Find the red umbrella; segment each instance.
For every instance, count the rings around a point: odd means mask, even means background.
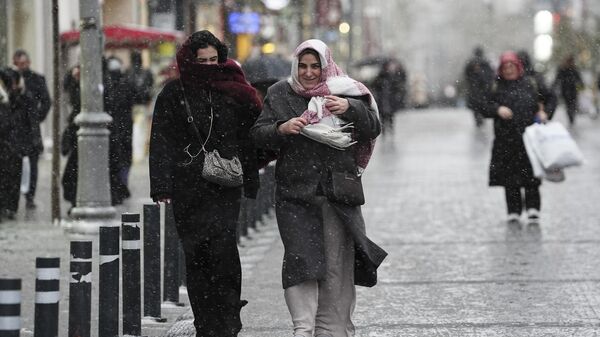
[[[184,37],[184,33],[180,31],[170,31],[153,28],[136,26],[124,26],[112,25],[103,27],[105,39],[105,48],[109,49],[124,48],[140,49],[152,47],[163,42],[178,42],[182,41]],[[80,32],[77,30],[62,32],[59,40],[65,45],[74,45],[79,43]]]

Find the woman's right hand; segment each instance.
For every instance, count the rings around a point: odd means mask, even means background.
[[[171,204],[171,198],[161,198],[156,201],[157,206],[160,206],[160,203],[169,204]]]
[[[497,112],[499,117],[504,120],[508,120],[512,119],[513,115],[513,113],[511,109],[505,106],[500,106]]]
[[[305,118],[299,117],[295,117],[278,126],[277,130],[279,134],[284,135],[291,135],[298,134],[301,132],[302,128],[308,124],[308,122]]]

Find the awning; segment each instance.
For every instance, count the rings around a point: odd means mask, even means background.
[[[103,28],[105,39],[105,44],[104,48],[109,49],[126,48],[139,49],[150,48],[164,42],[181,42],[184,38],[184,33],[180,31],[172,31],[146,27],[136,26],[130,26],[110,25]],[[61,43],[67,46],[75,45],[79,43],[80,32],[77,30],[62,32],[60,38]]]

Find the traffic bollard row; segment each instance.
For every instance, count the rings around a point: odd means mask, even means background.
[[[36,260],[36,294],[35,299],[34,328],[34,337],[58,337],[58,332],[59,306],[60,296],[59,286],[60,282],[60,258],[42,258],[38,257]]]
[[[21,294],[21,279],[0,279],[0,337],[18,337],[21,328],[20,324]]]
[[[122,226],[100,227],[99,236],[99,308],[98,337],[113,337],[119,335],[119,264],[122,262],[123,309],[123,335],[141,336],[141,255],[140,214],[122,214]],[[70,264],[68,337],[90,337],[91,317],[92,261],[92,241],[71,241],[70,246],[71,259]],[[144,206],[144,316],[159,322],[167,321],[161,316],[160,281],[160,254],[161,238],[160,207],[153,204]],[[60,292],[60,258],[36,258],[35,337],[58,337],[58,329]],[[172,206],[166,203],[164,227],[164,262],[163,301],[179,305],[179,285],[185,285],[185,272],[183,251],[177,234]],[[260,175],[261,185],[256,201],[248,199],[242,204],[238,230],[241,235],[246,235],[248,228],[255,228],[258,221],[274,207],[274,166],[267,166]],[[19,337],[21,326],[21,279],[0,279],[0,337]],[[119,258],[119,248],[121,248],[122,261]]]

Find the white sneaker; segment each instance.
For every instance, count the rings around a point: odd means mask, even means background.
[[[509,213],[506,221],[510,223],[519,222],[520,219],[520,215],[516,213]]]
[[[532,208],[531,208],[527,210],[527,215],[529,223],[530,222],[538,222],[540,217],[539,212],[539,210]]]

